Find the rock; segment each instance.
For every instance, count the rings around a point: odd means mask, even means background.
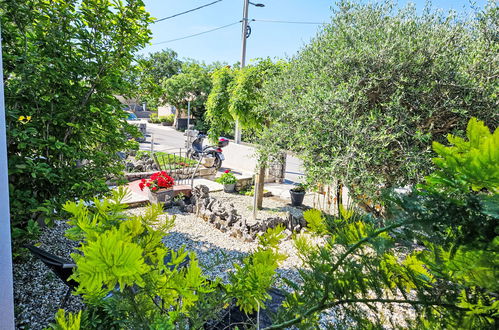
[[[228,226],[232,226],[237,223],[241,220],[241,217],[233,214],[232,214],[228,217],[227,221],[228,219]]]
[[[298,220],[299,225],[303,228],[307,227],[307,223],[305,219],[303,218],[305,217],[300,217]]]

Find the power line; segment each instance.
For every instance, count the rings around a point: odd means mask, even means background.
[[[159,19],[153,22],[154,23],[155,23],[173,18],[190,12],[209,6],[222,1],[223,0],[218,0],[192,9],[180,13],[174,14],[174,15]]]
[[[261,22],[278,23],[297,24],[308,24],[321,25],[326,23],[317,22],[313,22],[297,21],[284,21],[276,20],[258,19],[252,19],[251,21]]]
[[[174,39],[164,41],[156,43],[151,44],[153,45],[157,45],[172,42],[189,38],[212,32],[215,31],[232,26],[233,25],[241,23],[241,20],[222,26],[209,30],[194,34]]]

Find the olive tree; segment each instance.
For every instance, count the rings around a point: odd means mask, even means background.
[[[498,12],[496,3],[491,2],[486,9],[470,18],[460,18],[427,9],[420,13],[412,6],[397,10],[391,2],[372,4],[359,4],[348,1],[339,1],[329,24],[325,25],[315,38],[296,55],[283,73],[266,85],[261,111],[272,119],[272,124],[264,134],[264,155],[280,148],[295,151],[303,160],[308,178],[311,182],[330,183],[337,179],[347,184],[356,196],[364,199],[375,198],[381,187],[402,186],[419,182],[432,168],[429,141],[440,141],[449,133],[462,133],[469,118],[474,115],[493,128],[498,124],[499,60],[499,41],[497,37]]]

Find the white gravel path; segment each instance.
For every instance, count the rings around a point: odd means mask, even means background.
[[[219,277],[224,280],[228,280],[228,272],[232,270],[232,264],[246,256],[258,247],[256,242],[245,242],[220,231],[194,214],[181,212],[175,207],[167,210],[167,216],[176,216],[175,224],[169,235],[164,239],[165,245],[173,249],[177,249],[184,245],[187,250],[195,252],[207,275],[212,278]],[[285,276],[289,279],[295,281],[299,280],[297,269],[302,265],[301,260],[297,257],[297,253],[292,240],[283,240],[279,246],[280,252],[285,254],[289,257],[281,264],[278,270],[278,276]],[[220,200],[233,204],[243,217],[252,220],[252,208],[253,198],[249,196],[216,192],[209,195]],[[263,210],[258,212],[257,220],[277,216],[286,217],[290,208],[295,214],[303,212],[288,205],[284,201],[274,198],[264,198]],[[145,208],[137,208],[129,211],[135,214],[140,214]]]

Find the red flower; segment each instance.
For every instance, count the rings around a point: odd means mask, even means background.
[[[139,187],[142,191],[143,190],[145,185],[144,184],[142,181],[140,184],[139,182]]]
[[[230,170],[227,170],[223,173],[230,173]]]
[[[153,191],[159,190],[161,188],[169,188],[173,186],[174,186],[174,179],[168,175],[165,171],[160,171],[162,172],[157,172],[151,175],[149,179],[147,180],[143,179],[139,186],[143,187],[144,185]]]

